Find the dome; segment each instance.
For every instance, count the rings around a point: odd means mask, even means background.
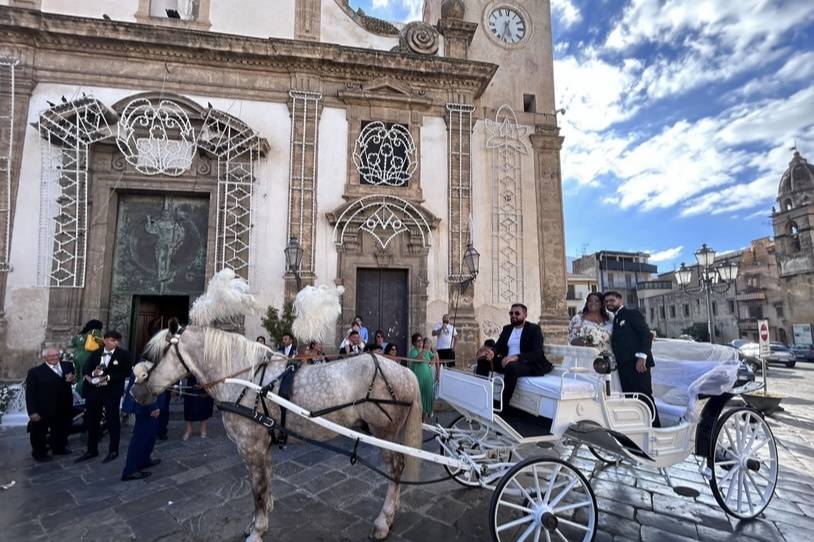
[[[802,191],[814,191],[814,167],[810,164],[800,155],[799,151],[795,150],[794,155],[787,169],[781,178],[779,190],[779,199],[783,199],[783,196]]]

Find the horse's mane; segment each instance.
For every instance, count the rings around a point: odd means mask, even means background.
[[[167,343],[167,335],[170,331],[167,329],[163,329],[155,334],[146,344],[143,351],[143,357],[152,362],[157,362],[163,352],[163,350]]]
[[[229,332],[214,328],[206,327],[204,331],[204,363],[209,367],[222,366],[231,371],[242,368],[241,363],[249,362],[253,372],[256,365],[264,360],[272,358],[287,359],[283,356],[272,352],[270,348],[249,339],[237,333]]]

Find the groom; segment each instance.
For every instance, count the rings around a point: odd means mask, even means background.
[[[615,313],[611,338],[611,346],[618,368],[622,391],[626,393],[638,393],[648,396],[652,404],[647,405],[655,411],[655,403],[653,399],[650,370],[655,364],[651,353],[652,339],[651,333],[643,315],[637,310],[624,307],[621,294],[615,291],[605,292],[605,304],[608,311]],[[652,427],[660,427],[660,419],[656,410]]]

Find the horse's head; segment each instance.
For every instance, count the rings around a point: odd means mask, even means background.
[[[177,382],[191,371],[190,363],[192,359],[188,353],[187,342],[194,341],[193,333],[185,333],[186,329],[180,326],[177,320],[172,319],[168,329],[160,331],[146,344],[144,356],[151,361],[140,362],[132,369],[136,380],[130,392],[136,401],[142,404],[149,404],[155,401],[156,397],[166,389]],[[182,333],[185,340],[181,341]]]

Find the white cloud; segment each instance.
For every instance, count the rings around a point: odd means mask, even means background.
[[[423,3],[423,0],[372,0],[371,4],[372,10],[380,10],[380,15],[390,20],[396,20],[402,22],[407,22],[421,19]],[[402,12],[406,16],[399,16]]]
[[[684,248],[683,246],[678,246],[676,247],[667,249],[655,252],[651,251],[646,251],[649,255],[649,262],[654,263],[658,263],[673,260],[680,255]]]
[[[551,7],[552,13],[566,29],[581,21],[582,16],[580,10],[573,4],[572,0],[551,0]]]

